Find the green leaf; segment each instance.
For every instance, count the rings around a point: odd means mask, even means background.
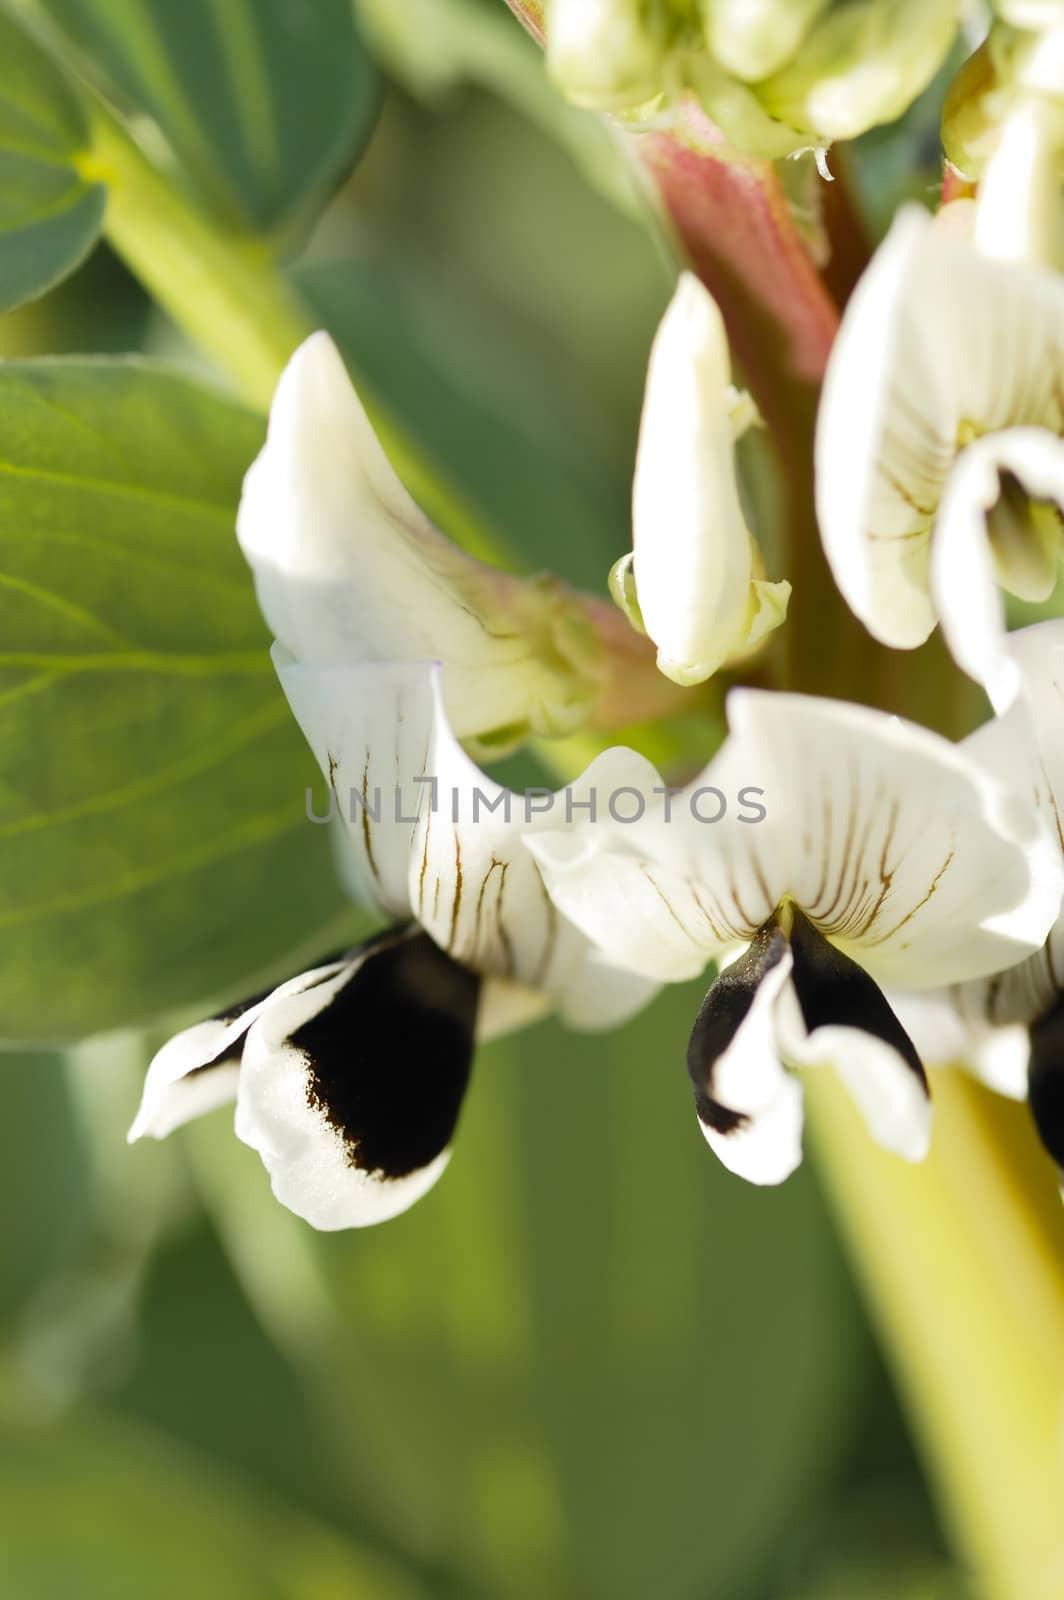
[[[77,94],[57,66],[10,17],[0,10],[0,313],[39,295],[72,271],[87,253],[99,234],[106,199],[103,185],[83,179],[74,160],[88,143],[87,123]]]
[[[358,1596],[370,1600],[424,1600],[424,1589],[389,1562],[251,1490],[211,1460],[174,1450],[150,1432],[89,1415],[42,1427],[8,1422],[0,1433],[0,1564],[6,1594],[26,1600],[189,1600],[329,1600]]]
[[[241,477],[261,442],[262,420],[195,384],[138,362],[42,360],[0,366],[0,938],[6,955],[0,973],[0,1025],[6,1038],[53,1039],[115,1026],[240,988],[293,953],[318,953],[339,902],[325,838],[304,816],[304,785],[311,781],[311,763],[271,671],[266,635],[233,531]]]
[[[129,0],[117,7],[108,0],[41,0],[42,7],[84,56],[87,73],[130,110],[148,114],[159,126],[199,196],[223,215],[260,231],[286,222],[305,223],[368,137],[379,101],[378,77],[358,39],[351,0]]]

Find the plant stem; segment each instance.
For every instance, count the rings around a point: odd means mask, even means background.
[[[266,243],[213,222],[193,207],[170,178],[157,171],[106,105],[94,98],[92,110],[92,146],[79,164],[85,179],[103,181],[108,189],[105,229],[108,240],[153,297],[198,346],[228,374],[250,404],[266,410],[280,372],[291,353],[312,330],[304,311],[273,266]]]
[[[992,1095],[952,1068],[935,1074],[936,1131],[927,1162],[911,1169],[872,1144],[852,1103],[833,1076],[811,1071],[805,1083],[820,1162],[854,1260],[884,1335],[940,1492],[942,1508],[959,1550],[971,1563],[987,1600],[1059,1600],[1064,1593],[1064,1217],[1051,1165],[1036,1141],[1025,1109]]]

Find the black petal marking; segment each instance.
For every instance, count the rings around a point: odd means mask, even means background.
[[[224,1065],[240,1065],[246,1038],[246,1030],[233,1037],[215,1056],[188,1071],[184,1076],[188,1078]],[[278,986],[274,985],[249,997],[233,1003],[206,1020],[228,1027],[271,996]],[[354,952],[343,952],[324,956],[317,965],[326,966]],[[326,981],[323,977],[307,987],[312,989],[319,982]],[[392,937],[392,929],[387,934],[376,937]]]
[[[1064,1168],[1064,995],[1060,995],[1050,1010],[1030,1030],[1031,1050],[1028,1071],[1028,1097],[1031,1111],[1042,1142],[1059,1167]]]
[[[929,1096],[926,1073],[915,1048],[878,986],[862,967],[834,947],[798,909],[794,907],[790,943],[794,958],[792,979],[808,1032],[827,1024],[859,1029],[882,1040],[906,1062]]]
[[[690,1036],[687,1053],[687,1068],[694,1088],[697,1114],[702,1124],[725,1136],[748,1124],[750,1117],[722,1104],[712,1093],[715,1064],[728,1048],[752,1007],[758,987],[766,975],[781,960],[786,948],[786,938],[774,918],[761,928],[744,954],[719,974],[705,996]]]
[[[303,1053],[308,1067],[307,1097],[344,1139],[351,1165],[386,1179],[399,1179],[430,1164],[451,1142],[471,1068],[480,978],[457,964],[424,933],[404,931],[378,940],[326,1008],[301,1026],[288,1042]]]

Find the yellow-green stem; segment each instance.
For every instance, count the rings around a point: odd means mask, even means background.
[[[1051,1165],[1035,1140],[1025,1109],[993,1096],[957,1070],[935,1073],[936,1126],[931,1155],[914,1169],[870,1144],[865,1127],[839,1083],[824,1073],[807,1074],[807,1092],[819,1154],[856,1266],[884,1334],[939,1489],[943,1513],[987,1600],[1060,1600],[1064,1593],[1064,1218]]]
[[[184,196],[172,181],[157,170],[101,101],[93,104],[91,149],[79,162],[84,177],[104,181],[108,190],[105,230],[108,240],[153,297],[200,348],[231,378],[247,401],[261,410],[267,408],[280,372],[291,353],[313,329],[306,314],[273,266],[266,243],[208,220]]]

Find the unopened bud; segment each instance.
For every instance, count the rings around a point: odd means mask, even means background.
[[[815,26],[790,62],[758,87],[759,98],[770,113],[807,132],[816,143],[855,137],[871,127],[897,119],[929,83],[950,50],[957,28],[957,0],[854,0],[827,15]]]
[[[830,0],[700,0],[706,38],[711,53],[728,72],[743,80],[757,81],[780,69],[793,54],[818,16],[827,8]]]
[[[644,104],[657,97],[662,85],[664,37],[661,26],[645,22],[645,7],[636,0],[551,0],[547,13],[546,54],[549,72],[569,100],[579,105],[600,110],[624,111]]]

